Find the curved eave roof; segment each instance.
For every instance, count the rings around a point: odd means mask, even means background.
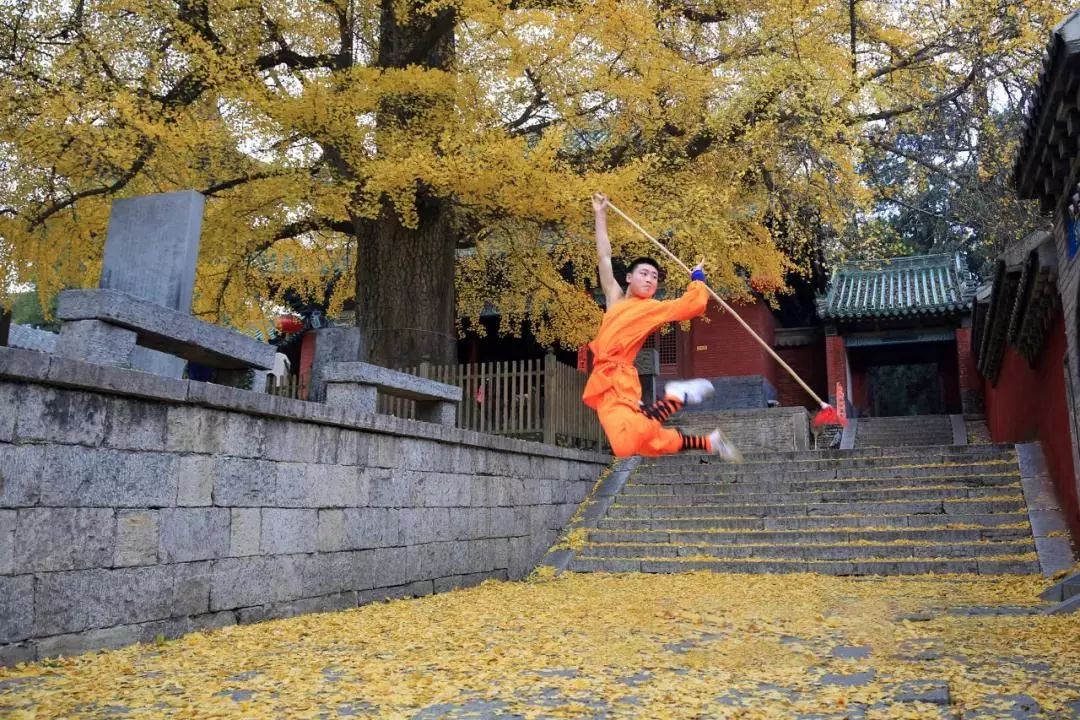
[[[946,317],[962,314],[970,310],[969,304],[962,302],[954,302],[940,305],[915,307],[897,307],[866,310],[855,309],[849,310],[831,310],[827,309],[819,313],[823,319],[830,320],[889,319],[895,319],[929,317]]]
[[[1062,159],[1056,149],[1047,152],[1051,136],[1073,136],[1077,135],[1076,96],[1068,91],[1071,83],[1070,70],[1074,75],[1080,55],[1080,11],[1075,11],[1054,28],[1044,55],[1041,70],[1025,118],[1021,139],[1014,166],[1013,179],[1018,195],[1024,199],[1048,199],[1046,181],[1061,173]],[[1068,107],[1060,107],[1064,102]]]
[[[962,277],[958,258],[949,254],[906,258],[897,258],[841,266],[835,273],[826,294],[818,299],[818,315],[824,320],[848,320],[915,319],[925,317],[943,317],[959,315],[969,311],[974,286],[965,272]]]

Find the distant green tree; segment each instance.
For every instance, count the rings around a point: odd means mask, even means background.
[[[43,310],[39,296],[35,291],[17,293],[12,296],[12,302],[11,311],[13,324],[29,325],[45,329],[58,330],[60,325],[55,319],[56,300],[54,296],[49,302],[49,307],[48,318],[53,318],[49,320]]]

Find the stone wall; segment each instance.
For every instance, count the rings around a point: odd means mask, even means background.
[[[713,396],[699,405],[685,408],[687,412],[699,411],[751,409],[760,409],[768,407],[771,400],[775,405],[777,398],[777,391],[763,375],[753,375],[751,376],[739,376],[711,378],[715,391]]]
[[[27,325],[13,324],[10,328],[10,332],[7,344],[12,347],[45,352],[54,352],[58,335],[52,332],[37,329]]]
[[[721,428],[733,443],[744,453],[789,451],[811,449],[810,416],[804,407],[773,407],[775,408],[698,412],[680,412],[672,417],[668,424],[682,428],[685,432],[706,433],[717,427]]]
[[[0,347],[0,665],[178,635],[189,631],[314,611],[348,608],[381,598],[428,594],[493,578],[521,578],[540,559],[591,486],[609,457],[212,385],[87,364],[29,351]]]

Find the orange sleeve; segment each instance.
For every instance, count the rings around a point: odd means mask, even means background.
[[[691,281],[683,295],[677,299],[663,302],[667,321],[678,321],[691,319],[704,314],[710,296],[706,285],[699,281]]]

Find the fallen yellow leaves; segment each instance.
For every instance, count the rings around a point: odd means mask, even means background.
[[[813,575],[756,576],[690,573],[679,575],[536,575],[530,583],[496,583],[436,596],[190,635],[176,641],[0,670],[0,717],[60,718],[108,715],[118,717],[413,717],[445,717],[463,709],[534,717],[752,718],[788,718],[804,713],[842,713],[857,706],[863,718],[937,718],[935,705],[893,702],[898,683],[929,679],[949,682],[954,707],[985,708],[992,718],[1006,695],[1029,694],[1049,717],[1069,717],[1068,704],[1080,700],[1080,642],[1080,616],[1022,615],[1047,583],[1034,576],[954,576],[887,578],[837,578]],[[858,676],[866,680],[847,687],[828,678]],[[954,612],[969,607],[986,609],[970,616]],[[847,657],[837,648],[859,650]]]

